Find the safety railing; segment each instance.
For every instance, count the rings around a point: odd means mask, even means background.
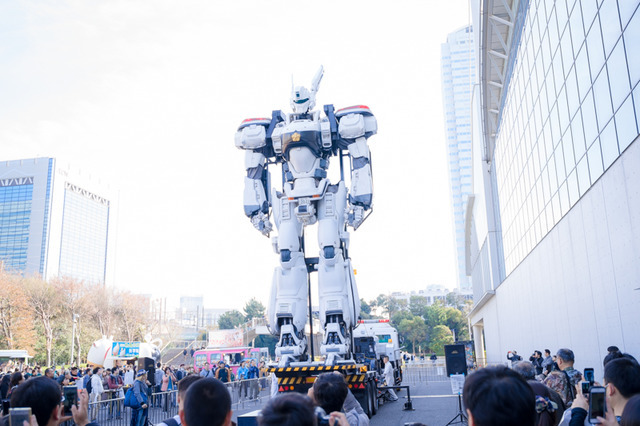
[[[124,407],[124,397],[116,392],[107,391],[102,395],[100,400],[89,403],[88,413],[90,420],[94,421],[100,425],[119,426],[126,426],[132,424],[132,420],[133,410],[129,407]],[[153,393],[148,398],[148,407],[146,411],[149,424],[157,424],[178,414],[177,390],[165,392]]]
[[[100,425],[119,426],[126,426],[132,424],[133,410],[129,407],[124,407],[124,399],[123,394],[116,391],[106,391],[97,402],[89,402],[89,419],[96,422]],[[232,402],[232,409],[237,410],[254,407],[258,409],[263,406],[263,402],[271,398],[271,376],[260,378],[243,380],[225,383]],[[153,393],[148,397],[147,419],[150,424],[157,424],[178,414],[177,390],[165,392]]]
[[[235,410],[254,407],[259,408],[263,405],[263,402],[269,399],[271,394],[271,376],[268,377],[243,380],[226,383],[227,388],[230,394],[232,403],[232,408]]]

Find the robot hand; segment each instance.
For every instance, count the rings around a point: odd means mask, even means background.
[[[259,212],[250,219],[254,227],[262,233],[263,235],[268,236],[272,230],[273,226],[268,217],[265,213]]]
[[[348,225],[352,226],[356,230],[364,220],[364,208],[361,206],[353,205],[350,210],[348,214],[347,219]]]

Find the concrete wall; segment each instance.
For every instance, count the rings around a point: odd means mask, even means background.
[[[613,345],[640,358],[640,143],[638,138],[600,178],[581,199],[502,283],[496,290],[496,294],[472,314],[471,324],[483,324],[488,363],[506,362],[506,351],[516,349],[525,359],[535,350],[549,348],[553,353],[561,347],[568,347],[576,353],[576,368],[595,367],[598,380],[603,376],[602,362],[608,346]]]

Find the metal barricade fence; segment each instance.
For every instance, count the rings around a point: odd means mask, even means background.
[[[265,378],[250,379],[226,383],[227,388],[230,393],[233,409],[238,410],[246,408],[254,408],[258,409],[263,406],[263,402],[269,400],[271,396],[271,381],[274,376],[264,377]]]
[[[128,407],[124,407],[124,397],[114,397],[113,393],[104,392],[107,396],[96,402],[91,402],[88,409],[89,419],[95,421],[100,425],[119,426],[126,426],[131,424],[132,409]],[[178,414],[177,393],[177,389],[173,391],[154,393],[148,398],[148,421],[151,425],[160,423],[164,420],[173,417]],[[68,423],[73,425],[73,422]]]
[[[225,384],[230,394],[233,409],[238,410],[249,408],[259,409],[263,406],[265,401],[269,400],[271,396],[271,382],[272,376],[261,378],[230,382]],[[117,426],[126,426],[131,424],[132,409],[124,406],[124,397],[118,397],[117,393],[105,392],[101,400],[89,403],[89,420],[93,420],[100,425]],[[159,423],[178,414],[177,390],[167,392],[153,393],[148,400],[148,422],[152,425]],[[74,425],[71,420],[68,425]]]
[[[438,382],[448,382],[449,380],[446,374],[446,367],[444,358],[435,360],[416,361],[405,364],[403,371],[403,383],[406,384],[413,385],[421,383]]]

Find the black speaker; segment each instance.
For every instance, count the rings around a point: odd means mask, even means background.
[[[465,346],[461,344],[456,344],[452,345],[444,345],[445,355],[447,376],[454,374],[462,374],[467,375],[467,368],[465,350]]]
[[[138,359],[137,371],[144,369],[147,373],[147,380],[152,384],[150,385],[155,386],[155,362],[153,358],[148,358],[144,357]]]

